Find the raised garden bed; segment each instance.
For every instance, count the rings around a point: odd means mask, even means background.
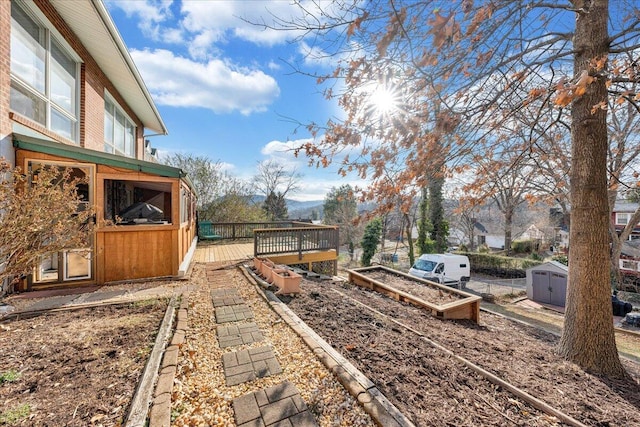
[[[372,266],[349,270],[349,281],[359,286],[379,292],[400,301],[408,302],[428,310],[435,316],[442,319],[469,319],[478,322],[481,297],[443,285],[411,276],[405,273],[383,266]]]

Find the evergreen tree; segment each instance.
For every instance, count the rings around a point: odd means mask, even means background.
[[[380,218],[375,218],[365,226],[364,235],[361,244],[363,251],[361,261],[363,266],[371,266],[371,261],[376,251],[377,247],[380,242],[382,230],[382,223]]]
[[[277,221],[286,220],[288,217],[288,210],[285,199],[283,194],[279,192],[277,194],[273,191],[268,194],[268,195],[263,204],[263,209],[266,213],[267,217],[270,221]]]
[[[432,227],[430,237],[434,244],[435,253],[442,253],[446,251],[448,247],[448,235],[449,229],[448,224],[444,218],[444,211],[442,203],[443,199],[442,192],[443,179],[434,179],[430,182],[429,189],[429,216]]]

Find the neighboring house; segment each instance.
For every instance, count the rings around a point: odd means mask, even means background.
[[[545,233],[535,224],[531,224],[528,228],[526,228],[518,238],[518,240],[536,240],[542,242],[546,241],[547,237]]]
[[[167,130],[102,0],[31,0],[0,1],[0,90],[0,155],[16,165],[35,173],[45,165],[59,165],[72,168],[74,174],[87,177],[89,182],[79,190],[87,202],[95,207],[97,228],[91,246],[54,254],[43,259],[39,266],[22,286],[29,288],[66,285],[94,284],[142,278],[179,276],[186,271],[195,247],[195,195],[191,184],[180,169],[158,164],[154,150],[145,139],[145,135],[166,134]]]
[[[636,224],[629,236],[628,241],[622,242],[621,255],[618,264],[622,275],[640,277],[640,224]],[[637,210],[640,205],[637,203],[617,200],[611,214],[611,220],[617,233],[621,233],[629,222],[633,213]]]
[[[485,245],[489,248],[496,250],[503,250],[504,248],[505,237],[504,232],[501,228],[502,224],[490,222],[486,219],[483,223],[477,222],[475,224],[475,230],[476,248]]]
[[[611,221],[619,235],[626,226],[635,212],[640,206],[640,204],[632,202],[622,201],[617,200],[615,203],[611,215]],[[635,240],[640,239],[640,224],[636,224],[630,235],[628,240]]]

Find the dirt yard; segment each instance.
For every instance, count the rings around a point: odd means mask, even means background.
[[[564,361],[553,352],[558,337],[496,316],[482,313],[480,325],[467,321],[441,321],[419,309],[350,284],[305,281],[302,294],[294,298],[281,297],[300,317],[361,370],[410,419],[418,426],[525,425],[529,426],[558,425],[557,420],[542,413],[504,390],[472,372],[443,352],[431,346],[417,335],[390,321],[389,317],[412,327],[431,339],[587,425],[596,426],[623,426],[640,425],[640,373],[638,365],[624,361],[629,377],[621,380],[607,380],[584,372],[576,366]],[[377,309],[378,314],[358,304],[355,300]]]
[[[0,425],[23,426],[122,426],[131,401],[152,347],[167,306],[167,300],[149,300],[129,304],[51,313],[29,318],[0,323]]]

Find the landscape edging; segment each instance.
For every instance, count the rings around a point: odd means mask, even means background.
[[[258,292],[269,304],[274,311],[287,323],[314,353],[323,364],[358,402],[379,426],[386,427],[411,427],[415,425],[391,403],[386,398],[368,378],[316,333],[272,292],[265,288],[270,285],[253,274],[247,266],[238,266],[243,273],[257,289],[263,292]]]
[[[172,336],[172,329],[177,296],[175,294],[170,300],[152,350],[135,393],[128,416],[125,423],[125,427],[144,427],[149,420],[149,427],[166,427],[170,426],[171,404],[171,392],[177,366],[177,356],[179,345],[174,344],[172,339],[171,345],[165,348]],[[177,317],[184,322],[186,329],[186,308],[187,294],[183,294]],[[186,330],[182,330],[182,337],[183,341]],[[175,353],[175,357],[168,356]]]

